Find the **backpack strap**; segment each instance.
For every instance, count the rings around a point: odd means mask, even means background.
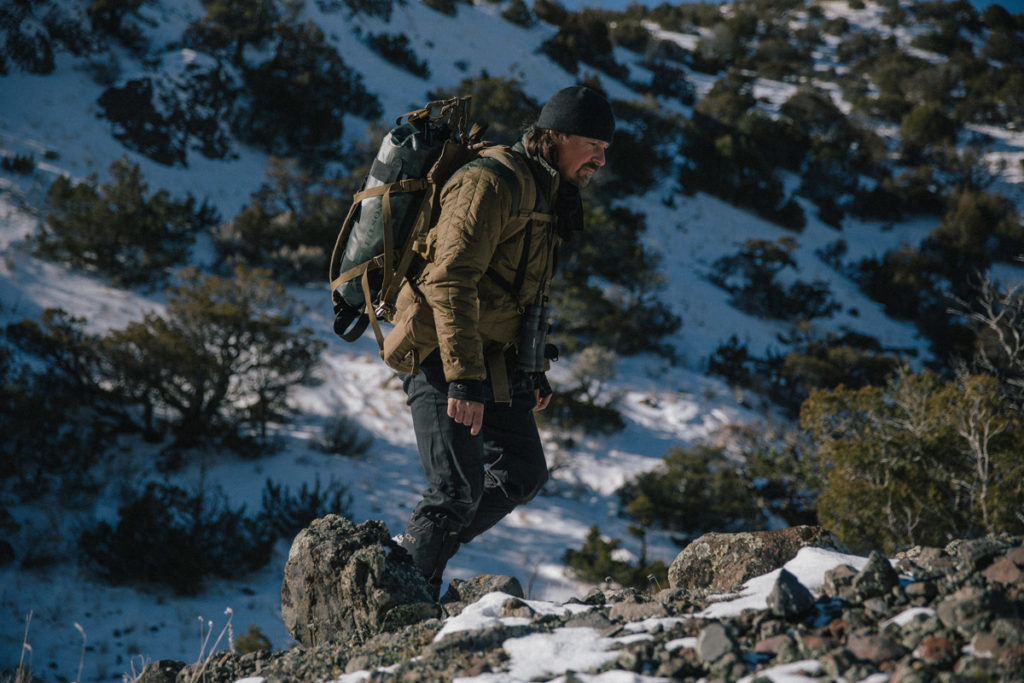
[[[514,279],[511,283],[491,266],[486,271],[489,277],[516,300],[518,308],[523,309],[519,296],[525,278],[531,246],[533,232],[529,225],[536,222],[554,223],[556,215],[536,211],[537,195],[536,181],[520,156],[512,151],[510,147],[499,145],[483,148],[477,159],[465,165],[461,170],[472,167],[483,167],[496,173],[509,187],[512,197],[510,216],[525,220],[527,224],[522,253],[515,274]],[[522,209],[527,205],[530,209]]]

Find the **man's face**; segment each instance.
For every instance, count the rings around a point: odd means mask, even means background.
[[[557,152],[557,166],[562,178],[582,188],[586,186],[599,168],[605,164],[605,153],[610,143],[595,139],[553,131],[552,136]]]

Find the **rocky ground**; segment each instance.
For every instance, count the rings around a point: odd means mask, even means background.
[[[653,595],[631,590],[594,591],[565,605],[565,611],[536,610],[514,578],[489,576],[453,583],[439,605],[428,602],[422,581],[382,523],[371,521],[357,526],[334,515],[316,521],[297,537],[288,560],[282,592],[282,613],[290,632],[301,645],[284,652],[218,653],[201,663],[155,662],[138,679],[144,683],[229,683],[248,677],[267,681],[331,681],[351,672],[366,672],[364,681],[444,681],[506,670],[517,638],[577,627],[593,629],[608,638],[637,633],[636,638],[621,638],[614,658],[589,673],[617,670],[678,681],[757,679],[758,671],[788,663],[822,680],[886,680],[896,683],[940,681],[1024,681],[1024,536],[953,541],[944,548],[914,547],[890,559],[874,552],[860,569],[845,564],[829,570],[815,595],[788,571],[780,571],[764,608],[747,610],[735,617],[714,619],[699,615],[726,592],[784,565],[803,547],[843,549],[826,530],[810,527],[741,534],[708,534],[684,549],[670,568],[670,587]],[[446,620],[474,608],[483,597],[500,600],[498,617],[516,617],[483,628],[441,633]]]

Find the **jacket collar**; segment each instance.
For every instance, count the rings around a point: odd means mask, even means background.
[[[557,191],[560,183],[560,172],[540,155],[532,155],[527,152],[524,142],[525,137],[529,133],[529,129],[513,146],[513,150],[523,156],[531,162],[530,166],[538,185],[539,194],[549,199],[553,197]]]
[[[545,159],[539,156],[530,155],[525,148],[524,136],[513,146],[513,150],[522,155],[530,162],[530,166],[538,185],[538,192],[549,204],[544,210],[557,214],[556,230],[563,239],[568,240],[583,230],[583,216],[582,203],[579,190],[574,184],[561,181],[560,172]]]

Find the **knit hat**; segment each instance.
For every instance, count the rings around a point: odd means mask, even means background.
[[[586,86],[573,86],[561,90],[551,97],[543,107],[536,125],[537,127],[595,139],[610,143],[615,129],[615,122],[611,107],[607,99],[595,90]]]

